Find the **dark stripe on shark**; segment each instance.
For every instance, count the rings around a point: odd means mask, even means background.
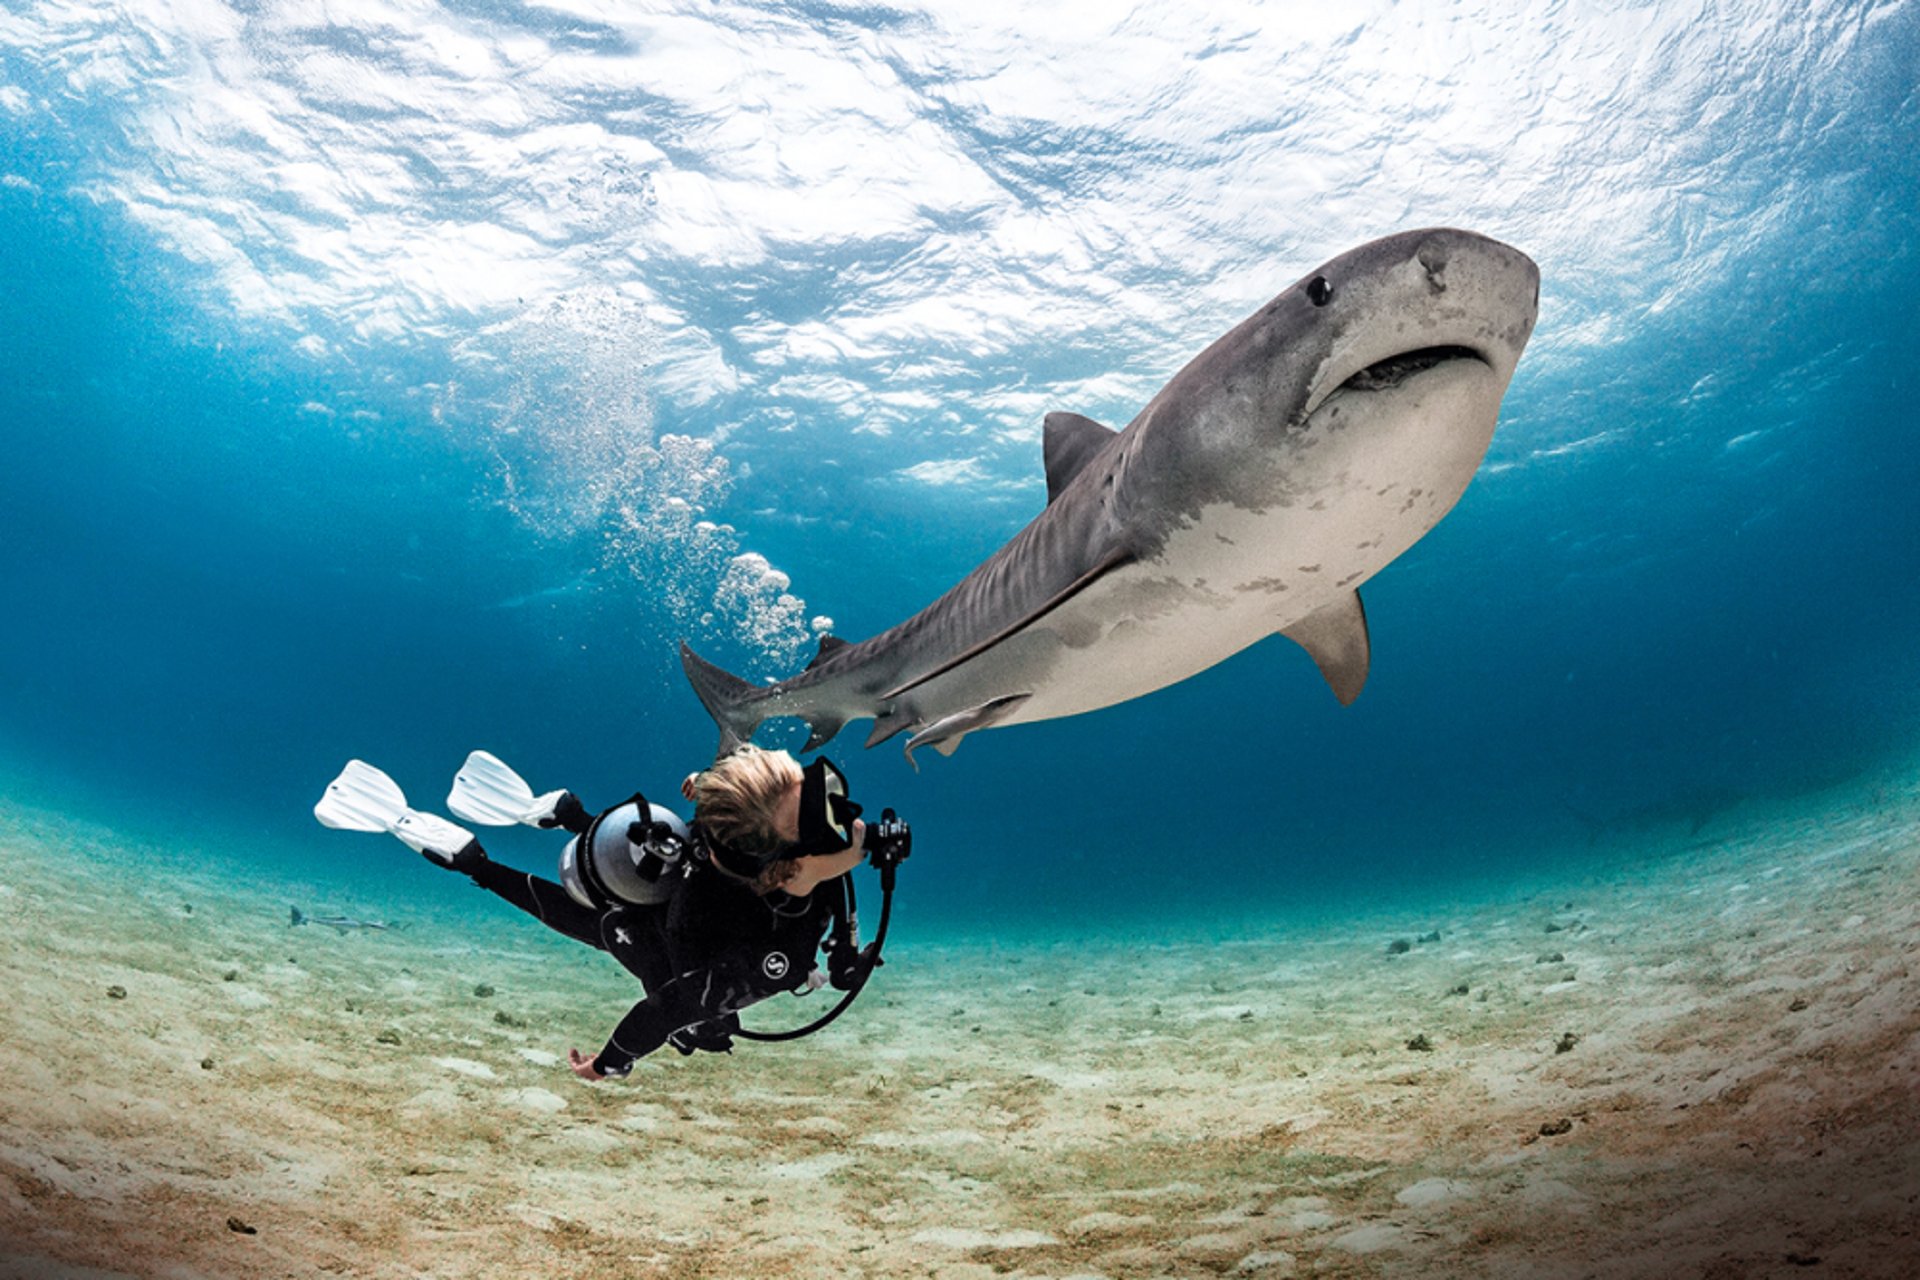
[[[1131,551],[1117,550],[1096,566],[1082,575],[1030,614],[928,671],[898,686],[882,695],[883,700],[890,701],[951,671],[1033,625],[1070,600],[1107,574],[1134,562],[1136,558]]]

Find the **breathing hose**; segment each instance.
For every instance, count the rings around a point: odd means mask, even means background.
[[[742,1027],[731,1033],[743,1039],[760,1042],[781,1042],[795,1040],[822,1030],[840,1016],[863,991],[873,972],[881,963],[881,953],[889,927],[898,860],[891,857],[879,866],[883,901],[879,922],[862,971],[855,985],[845,993],[835,1006],[813,1022],[797,1028],[778,1032],[758,1032]],[[855,901],[852,881],[849,877],[847,885],[849,918],[855,916]]]

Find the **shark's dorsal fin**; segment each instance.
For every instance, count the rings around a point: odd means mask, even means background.
[[[950,671],[1031,626],[1107,574],[1133,562],[1135,555],[1127,548],[1116,548],[1093,567],[1030,613],[929,670],[910,679],[883,694],[882,698],[889,701]]]
[[[817,666],[835,652],[848,646],[849,642],[839,637],[829,634],[820,635],[817,652],[807,665],[806,669],[810,670]]]
[[[1358,591],[1348,593],[1281,631],[1283,635],[1301,645],[1313,659],[1342,705],[1349,705],[1358,695],[1367,678],[1370,664],[1370,640],[1363,606]]]
[[[1068,412],[1052,412],[1043,419],[1043,452],[1049,504],[1057,497],[1092,457],[1117,434],[1114,430],[1085,416]]]

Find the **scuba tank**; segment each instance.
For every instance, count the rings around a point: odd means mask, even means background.
[[[559,877],[567,893],[585,909],[603,910],[620,905],[655,905],[668,901],[683,881],[691,833],[680,817],[662,806],[649,804],[639,795],[596,816],[584,832],[570,839],[560,854]]]

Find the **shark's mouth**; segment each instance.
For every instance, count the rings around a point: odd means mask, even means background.
[[[1397,354],[1372,364],[1353,374],[1335,389],[1336,394],[1349,391],[1370,392],[1389,390],[1420,374],[1449,363],[1466,360],[1485,365],[1486,359],[1472,348],[1455,345],[1443,345],[1417,349]]]

